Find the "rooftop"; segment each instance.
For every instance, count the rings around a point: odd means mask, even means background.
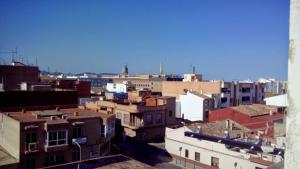
[[[224,132],[228,132],[230,138],[237,138],[237,135],[241,134],[241,132],[246,132],[250,131],[249,129],[244,126],[243,126],[240,124],[231,120],[222,120],[224,121],[219,121],[207,123],[193,123],[187,126],[190,129],[195,132],[196,131],[200,132],[199,131],[199,127],[200,129],[202,134],[208,135],[212,136],[223,137],[225,136]],[[231,126],[234,126],[233,129],[229,129],[226,123],[229,122]]]
[[[110,156],[102,157],[90,160],[82,161],[80,164],[81,167],[79,168],[90,169],[103,169],[107,168],[112,169],[142,169],[140,168],[147,169],[155,169],[155,168],[148,165],[135,160],[130,158],[123,155],[114,155]],[[43,168],[44,169],[72,169],[77,168],[77,164],[78,163],[74,162],[72,163],[71,163],[59,165]]]
[[[80,108],[66,108],[68,109],[63,109],[55,110],[57,109],[52,110],[34,111],[28,111],[25,110],[23,111],[5,113],[7,114],[11,117],[21,122],[26,122],[45,121],[51,121],[51,116],[65,116],[66,119],[72,119],[91,118],[100,117],[104,118],[108,118],[114,115],[104,113],[103,111],[97,111],[88,109]]]
[[[230,107],[230,108],[240,112],[247,115],[251,117],[258,116],[260,116],[270,114],[270,112],[274,112],[273,113],[278,111],[278,107],[273,106],[269,106],[260,104],[253,104],[251,105],[241,105],[234,107]]]

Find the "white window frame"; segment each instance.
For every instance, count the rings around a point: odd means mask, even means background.
[[[51,146],[64,145],[69,144],[67,143],[68,139],[68,130],[58,130],[56,131],[48,131],[47,134],[46,142],[47,146]],[[56,134],[56,140],[52,140],[50,141],[49,138],[49,133],[51,132],[55,132]],[[65,132],[65,138],[63,139],[59,139],[59,132]],[[53,145],[49,145],[49,141],[50,142],[55,142],[57,143]],[[59,144],[60,141],[64,141],[64,142],[63,144]]]

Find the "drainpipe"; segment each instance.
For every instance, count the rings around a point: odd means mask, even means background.
[[[284,164],[286,169],[294,169],[299,168],[300,164],[300,155],[299,157],[300,150],[300,146],[299,142],[300,138],[299,132],[300,134],[300,89],[299,85],[300,79],[299,80],[300,64],[300,0],[290,0],[290,24],[289,47],[288,70],[288,111],[286,119],[286,143],[285,160]]]

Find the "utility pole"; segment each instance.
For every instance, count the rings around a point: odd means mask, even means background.
[[[300,146],[299,142],[300,138],[300,95],[300,78],[299,74],[300,68],[300,0],[290,0],[290,23],[289,46],[288,69],[288,112],[286,118],[286,146],[284,168],[287,169],[296,169],[300,167]]]

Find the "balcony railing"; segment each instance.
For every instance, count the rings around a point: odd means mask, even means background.
[[[139,128],[140,127],[144,127],[144,124],[140,122],[130,122],[129,125],[130,127],[134,127]]]

